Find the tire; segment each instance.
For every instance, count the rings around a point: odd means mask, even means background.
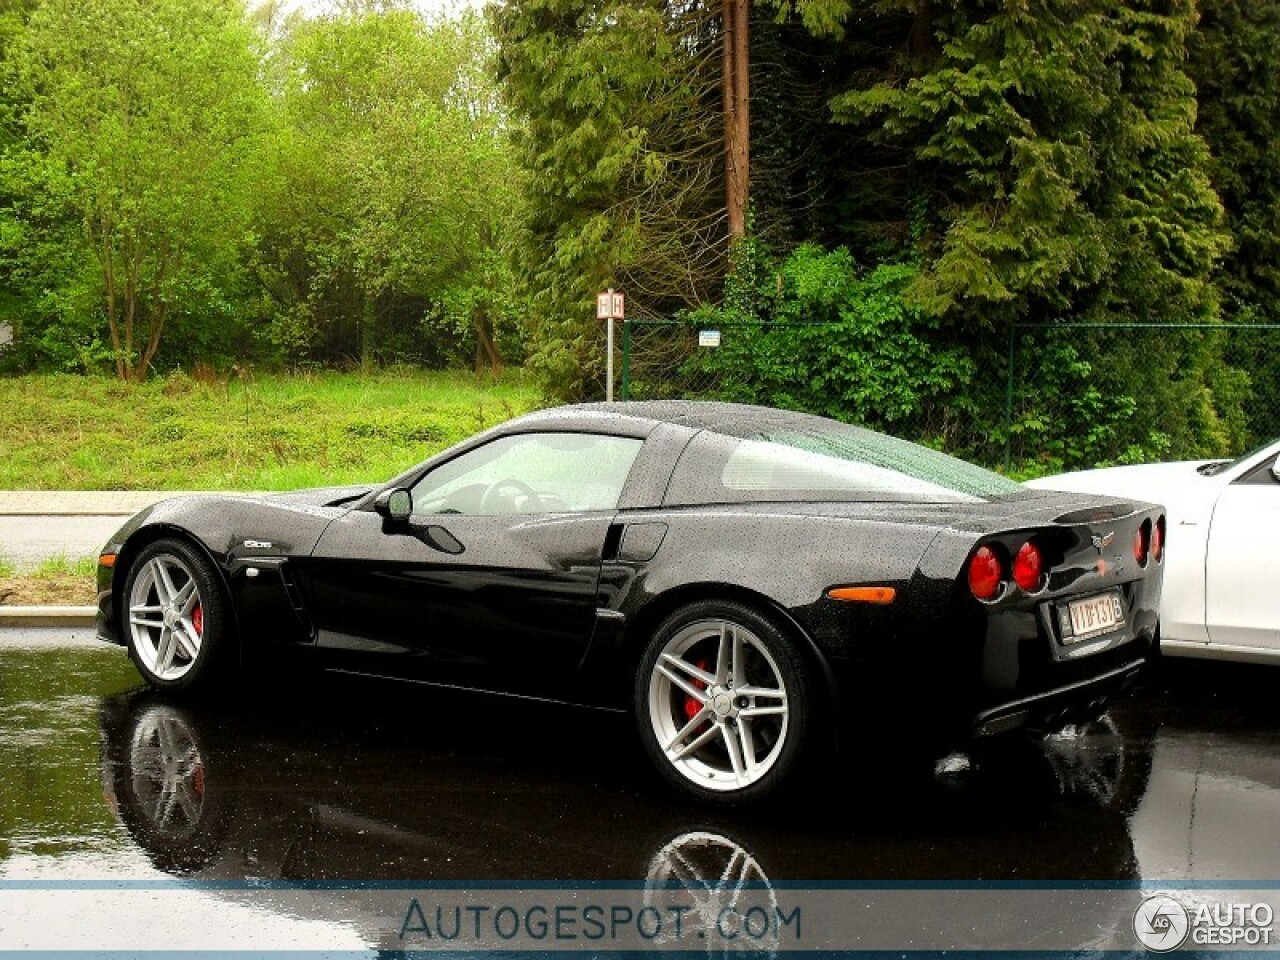
[[[764,923],[764,931],[752,930],[748,945],[731,931],[734,925],[747,916],[778,918],[781,898],[764,867],[748,847],[733,836],[717,830],[705,829],[686,830],[659,843],[651,856],[643,888],[643,902],[646,909],[662,912],[674,901],[684,906],[690,927],[712,938],[705,943],[707,958],[728,956],[773,957],[784,949],[778,923]],[[654,952],[687,951],[689,945],[670,924],[665,926],[645,945]],[[723,934],[728,929],[733,940]]]
[[[229,811],[223,792],[222,776],[209,773],[210,752],[205,746],[195,723],[180,706],[148,698],[130,704],[117,759],[113,765],[112,783],[119,815],[129,833],[160,871],[184,876],[204,868],[220,853]]]
[[[121,599],[121,635],[126,638],[129,655],[145,680],[156,689],[174,692],[209,687],[227,642],[228,610],[216,571],[202,554],[188,543],[174,539],[161,539],[145,548],[130,569]]]
[[[659,626],[640,661],[633,693],[633,709],[644,749],[663,777],[680,791],[705,801],[728,805],[759,801],[793,778],[802,755],[814,707],[811,674],[800,650],[767,618],[743,603],[705,600],[678,609]]]

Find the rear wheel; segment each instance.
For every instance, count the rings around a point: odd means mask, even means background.
[[[692,604],[677,611],[658,628],[642,659],[634,691],[634,707],[641,738],[652,760],[667,780],[686,793],[725,804],[757,800],[773,792],[791,775],[801,755],[812,705],[807,666],[791,641],[766,618],[742,603],[709,601]]]
[[[210,563],[197,550],[182,541],[167,539],[155,542],[143,550],[131,568],[124,591],[123,628],[131,658],[145,679],[153,686],[167,690],[183,690],[208,683],[226,633],[225,611],[220,585]]]

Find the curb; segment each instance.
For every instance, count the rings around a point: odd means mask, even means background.
[[[96,608],[88,606],[0,606],[0,627],[95,627],[97,612]]]

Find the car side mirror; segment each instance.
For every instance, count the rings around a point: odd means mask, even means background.
[[[404,488],[394,488],[380,492],[374,502],[374,510],[387,520],[399,523],[407,522],[412,514],[413,502],[411,492]]]
[[[1273,463],[1271,467],[1271,473],[1274,479],[1278,482],[1280,482],[1280,456]]]

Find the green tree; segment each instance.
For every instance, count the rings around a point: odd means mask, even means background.
[[[117,376],[138,381],[146,376],[168,327],[184,325],[191,336],[227,321],[235,308],[228,298],[244,248],[253,240],[248,231],[266,104],[254,34],[236,0],[45,0],[33,15],[13,54],[20,90],[30,101],[23,117],[25,139],[21,156],[11,159],[27,185],[24,216],[34,251],[39,251],[60,210],[74,214],[81,228],[79,258],[94,269],[63,280],[66,296],[53,310],[62,322],[105,326]]]
[[[846,93],[833,103],[838,119],[859,124],[875,139],[909,144],[917,171],[934,196],[919,240],[929,263],[916,289],[927,309],[981,327],[999,327],[1014,320],[1084,319],[1199,320],[1215,316],[1210,276],[1228,241],[1219,228],[1221,208],[1207,178],[1208,152],[1195,132],[1195,92],[1183,69],[1186,39],[1195,17],[1191,2],[1114,4],[1091,0],[1021,0],[994,8],[982,3],[958,2],[919,7],[915,17],[933,17],[925,28],[942,40],[935,56],[901,64],[909,71],[902,83],[888,80]]]
[[[912,213],[911,243],[924,267],[911,292],[918,305],[964,332],[980,365],[999,369],[1000,347],[1014,322],[1214,322],[1219,316],[1213,273],[1230,240],[1221,227],[1222,209],[1209,180],[1209,153],[1195,130],[1195,90],[1185,71],[1187,41],[1196,17],[1191,0],[1107,2],[1100,0],[1021,0],[995,6],[970,0],[930,4],[893,4],[912,12],[907,35],[932,37],[935,44],[914,43],[891,70],[835,99],[835,114],[860,134],[905,150],[920,201]],[[1078,376],[1134,403],[1128,420],[1146,437],[1155,429],[1178,454],[1220,450],[1239,441],[1238,384],[1218,372],[1221,357],[1202,335],[1122,340],[1093,362],[1073,366]],[[1027,417],[1065,435],[1081,426],[1042,408]],[[1111,438],[1111,455],[1129,449],[1123,429]],[[1064,393],[1080,383],[1056,382]]]
[[[520,275],[533,298],[537,365],[555,392],[569,399],[598,394],[603,341],[591,300],[597,291],[611,285],[626,291],[630,316],[661,315],[705,301],[718,293],[725,267],[724,132],[720,85],[720,37],[714,14],[701,5],[665,0],[511,0],[489,8],[500,50],[499,65],[527,190],[530,220]]]
[[[1199,5],[1200,21],[1190,40],[1189,72],[1197,87],[1199,108],[1197,130],[1209,144],[1211,154],[1210,175],[1224,205],[1234,245],[1218,274],[1225,318],[1236,323],[1280,323],[1280,148],[1280,3],[1275,0],[1203,0]],[[1256,387],[1247,403],[1252,431],[1258,441],[1280,434],[1280,411],[1274,402],[1274,385],[1280,381],[1280,341],[1275,332],[1233,333],[1227,356],[1248,371]]]
[[[36,5],[35,0],[0,0],[0,322],[17,330],[21,340],[24,316],[33,309],[38,287],[30,285],[23,271],[24,259],[21,255],[26,239],[22,221],[17,208],[25,191],[19,172],[21,167],[11,161],[24,142],[23,116],[27,106],[27,98],[16,83],[12,52],[25,31],[27,19]]]
[[[1280,149],[1280,2],[1271,0],[1201,0],[1199,28],[1191,35],[1188,70],[1198,90],[1198,131],[1211,147],[1211,177],[1225,207],[1235,246],[1223,264],[1223,285],[1228,294],[1224,307],[1234,316],[1246,311],[1265,322],[1280,322]]]
[[[456,358],[459,350],[471,345],[478,369],[500,367],[499,340],[513,340],[518,308],[507,292],[512,286],[509,249],[519,225],[519,177],[512,161],[492,73],[492,44],[482,19],[474,14],[434,21],[399,3],[350,3],[333,15],[287,20],[270,66],[282,120],[275,154],[280,158],[263,211],[262,277],[275,302],[274,338],[295,358],[332,359],[355,353],[364,363],[411,357],[438,363]]]

